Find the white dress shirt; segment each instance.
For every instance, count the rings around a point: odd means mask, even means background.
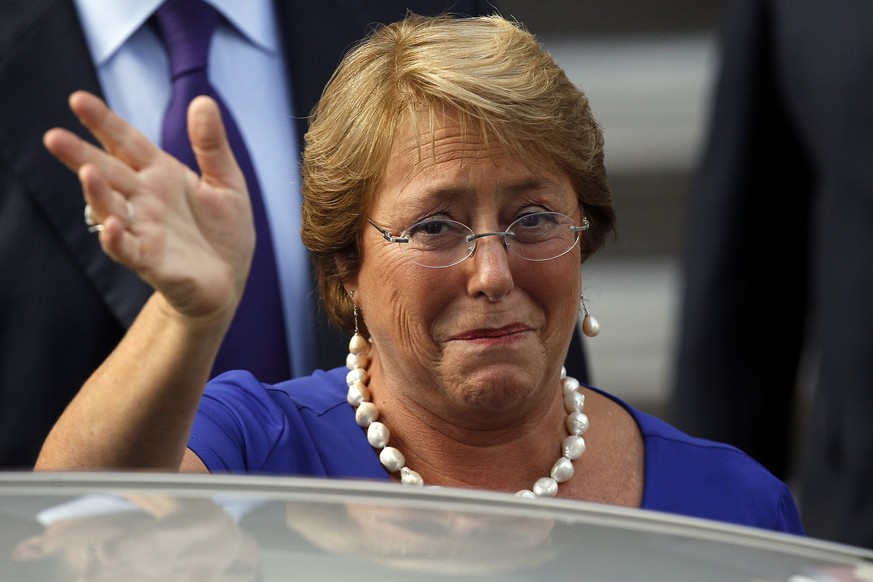
[[[292,374],[296,376],[310,373],[315,367],[313,286],[309,276],[309,259],[300,239],[301,203],[298,141],[280,35],[270,0],[207,0],[233,25],[221,21],[210,46],[210,78],[234,115],[248,147],[259,179],[270,222],[282,294]],[[163,0],[75,0],[91,55],[108,103],[115,111],[154,142],[159,143],[162,118],[169,101],[171,88],[168,57],[163,44],[151,26],[144,25]]]

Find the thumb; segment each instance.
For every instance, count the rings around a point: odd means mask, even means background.
[[[188,129],[193,151],[204,180],[211,185],[228,187],[237,190],[245,190],[245,179],[237,163],[226,134],[219,107],[214,100],[206,96],[198,96],[191,103],[188,110]]]

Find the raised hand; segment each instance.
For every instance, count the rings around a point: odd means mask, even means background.
[[[255,241],[250,204],[244,178],[236,163],[226,138],[216,103],[206,97],[195,98],[188,111],[188,130],[202,176],[167,154],[113,112],[97,96],[77,91],[69,99],[71,109],[105,149],[100,149],[63,129],[56,128],[45,133],[44,142],[48,150],[79,176],[92,222],[100,225],[98,235],[103,249],[113,259],[135,271],[181,314],[196,317],[233,313],[242,294],[249,269]]]

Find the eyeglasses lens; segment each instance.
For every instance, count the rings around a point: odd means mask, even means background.
[[[416,223],[401,234],[409,241],[399,245],[414,263],[428,268],[445,268],[459,263],[471,256],[479,239],[489,236],[501,236],[509,252],[529,261],[545,261],[557,258],[569,252],[576,244],[579,237],[578,228],[570,218],[560,213],[548,212],[539,212],[526,215],[511,223],[505,231],[476,236],[470,228],[463,224],[449,219],[429,219]]]

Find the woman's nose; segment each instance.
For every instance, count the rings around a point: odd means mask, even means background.
[[[485,295],[492,302],[501,299],[513,288],[514,284],[510,266],[511,257],[505,244],[505,236],[489,236],[476,239],[476,246],[472,256],[466,262],[466,267],[469,271],[468,284],[468,292],[472,295]]]

